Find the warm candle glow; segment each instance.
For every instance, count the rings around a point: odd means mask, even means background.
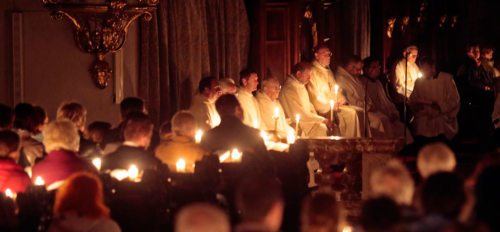
[[[274,110],[273,118],[275,119],[279,118],[279,114],[280,112],[278,107],[275,107]]]
[[[298,130],[299,130],[300,114],[296,114],[295,117],[295,124],[296,122],[295,127],[295,131],[297,134],[298,136],[299,134]]]
[[[176,163],[176,171],[179,172],[185,172],[186,170],[186,162],[185,160],[181,158],[182,159],[179,159]]]
[[[130,180],[135,180],[137,179],[139,175],[139,171],[136,165],[133,164],[129,167],[128,172],[128,176]]]
[[[256,120],[254,120],[253,123],[253,127],[255,128],[259,128],[259,122]]]
[[[268,142],[270,139],[268,133],[263,130],[261,130],[260,133],[261,138],[265,141],[263,142]]]
[[[102,162],[103,161],[99,158],[94,158],[92,161],[92,163],[96,168],[99,172],[100,171]]]
[[[17,195],[13,192],[12,191],[10,188],[7,188],[5,191],[5,196],[7,197],[15,200],[16,196]]]
[[[333,114],[335,103],[335,101],[334,100],[330,100],[330,121],[333,121]]]
[[[344,228],[343,226],[342,232],[352,232],[352,227],[350,226],[345,226]]]
[[[195,142],[199,144],[201,141],[203,135],[203,131],[201,130],[197,130],[195,134]]]
[[[41,176],[37,176],[35,179],[34,185],[35,184],[37,186],[41,186],[45,185],[45,182]]]
[[[239,150],[235,148],[235,149],[232,150],[231,155],[231,160],[234,161],[239,161],[237,162],[241,161],[242,154]]]
[[[339,91],[339,87],[336,83],[334,86],[334,93],[337,95]]]
[[[417,77],[418,78],[422,78],[423,76],[424,75],[420,72],[418,72]]]
[[[292,144],[295,143],[296,139],[296,137],[294,133],[290,131],[289,133],[288,131],[287,138],[287,142],[288,144]]]

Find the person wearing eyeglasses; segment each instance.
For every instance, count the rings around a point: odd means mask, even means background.
[[[415,82],[419,77],[420,70],[416,62],[419,51],[417,46],[411,45],[406,48],[403,53],[403,59],[399,60],[395,67],[394,73],[395,77],[395,86],[397,93],[407,98],[411,96],[414,88]],[[406,80],[406,86],[405,83],[405,78]],[[404,92],[406,88],[406,93]]]

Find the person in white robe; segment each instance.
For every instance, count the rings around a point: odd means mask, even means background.
[[[255,72],[248,70],[243,70],[240,74],[240,87],[237,92],[236,96],[244,112],[243,123],[248,126],[258,129],[263,130],[267,130],[267,129],[261,120],[261,115],[258,100],[253,96],[253,92],[257,91],[258,81],[258,76]]]
[[[383,85],[379,79],[381,74],[381,68],[380,61],[372,57],[368,57],[363,60],[364,63],[363,68],[364,78],[366,78],[365,85],[367,97],[371,104],[373,111],[381,113],[390,120],[390,126],[386,130],[386,136],[392,138],[403,138],[406,130],[406,142],[409,144],[413,142],[413,138],[410,132],[401,121],[399,112],[392,101],[389,98],[385,90]]]
[[[363,65],[362,59],[356,56],[352,56],[345,61],[343,65],[338,67],[335,74],[337,82],[342,90],[343,94],[346,96],[346,100],[349,105],[359,107],[363,112],[363,118],[367,121],[365,121],[368,128],[363,128],[366,136],[378,138],[388,138],[392,137],[391,123],[391,119],[381,112],[375,110],[374,103],[366,96],[366,79],[363,80],[361,76]],[[366,114],[364,111],[366,106]]]
[[[278,99],[281,88],[280,84],[278,80],[274,78],[268,79],[262,81],[260,90],[257,94],[256,97],[259,103],[262,118],[262,122],[266,128],[271,131],[275,131],[280,138],[285,138],[290,133],[295,134],[294,129],[289,125],[285,116],[285,113]]]
[[[454,81],[452,75],[442,72],[437,74],[435,65],[433,61],[429,59],[421,61],[423,78],[418,79],[415,83],[415,87],[409,101],[409,105],[414,112],[414,119],[413,124],[416,135],[427,137],[435,137],[443,135],[450,140],[455,136],[458,131],[457,116],[460,106],[460,98]]]
[[[414,89],[415,82],[421,74],[420,70],[416,62],[418,55],[418,48],[415,46],[410,46],[405,49],[403,53],[404,57],[403,59],[399,60],[394,69],[393,75],[395,80],[395,86],[397,93],[408,98],[410,97]],[[405,74],[406,76],[406,96],[405,93]],[[406,66],[408,67],[406,70]]]
[[[214,77],[206,77],[201,80],[199,84],[198,93],[194,95],[189,110],[194,116],[196,120],[198,128],[204,131],[206,131],[220,124],[221,119],[215,107],[215,101],[217,100],[221,93],[217,79]]]
[[[340,135],[347,137],[361,137],[363,133],[362,109],[356,107],[348,106],[345,98],[340,89],[336,89],[336,84],[333,73],[329,67],[332,54],[329,48],[325,46],[319,46],[314,52],[315,60],[312,64],[311,74],[311,78],[307,85],[307,88],[311,102],[318,113],[322,115],[327,115],[331,109],[330,102],[331,100],[335,101],[339,123]]]
[[[322,137],[327,136],[328,129],[326,123],[327,123],[327,119],[319,115],[310,101],[308,92],[305,86],[310,81],[311,65],[304,62],[302,62],[295,65],[290,76],[287,79],[279,95],[279,100],[286,114],[290,118],[294,118],[298,115],[300,118],[297,132],[300,136],[311,137]]]

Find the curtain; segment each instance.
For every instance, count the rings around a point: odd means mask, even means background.
[[[370,55],[370,0],[354,0],[350,2],[353,4],[351,17],[352,21],[353,31],[352,37],[353,41],[353,48],[354,54],[357,54],[364,58]]]
[[[250,32],[244,0],[161,0],[154,18],[149,22],[141,21],[141,51],[139,89],[139,95],[146,100],[151,118],[157,125],[169,118],[180,109],[185,109],[189,107],[193,95],[197,89],[199,80],[205,76],[211,75],[220,78],[228,77],[237,79],[239,71],[247,65]]]

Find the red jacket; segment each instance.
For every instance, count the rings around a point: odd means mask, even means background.
[[[8,188],[15,192],[24,192],[25,190],[31,183],[29,176],[26,174],[21,166],[15,163],[15,161],[9,158],[0,158],[0,191],[3,192]]]
[[[68,177],[74,173],[82,171],[92,172],[96,173],[97,171],[93,165],[78,157],[76,153],[64,150],[51,151],[43,160],[42,160],[34,165],[32,171],[32,178],[34,179],[39,176],[42,177],[45,182],[45,185],[48,186],[56,182],[65,180]]]

